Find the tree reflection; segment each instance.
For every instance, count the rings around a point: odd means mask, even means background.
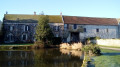
[[[74,51],[70,51],[55,49],[41,49],[39,50],[23,51],[0,51],[0,67],[79,67],[83,64],[82,63],[83,60],[78,57],[81,57],[82,55],[82,53]]]

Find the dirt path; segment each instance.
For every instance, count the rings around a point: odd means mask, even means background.
[[[108,49],[120,51],[120,48],[117,48],[105,47],[100,46],[100,48]]]

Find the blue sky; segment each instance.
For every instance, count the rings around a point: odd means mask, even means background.
[[[116,18],[120,18],[120,0],[1,0],[0,3],[0,20],[2,20],[4,15],[6,12],[7,10],[8,14],[33,14],[33,13],[35,10],[37,14],[41,13],[41,11],[43,11],[45,15],[60,15],[60,13],[61,11],[63,15],[78,16],[94,17],[101,17]]]

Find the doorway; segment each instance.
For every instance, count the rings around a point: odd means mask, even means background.
[[[71,42],[79,42],[80,38],[79,40],[79,32],[71,32]]]

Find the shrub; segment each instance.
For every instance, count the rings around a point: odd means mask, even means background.
[[[36,41],[34,44],[33,48],[37,49],[35,48],[42,48],[46,46],[42,43],[44,42]]]
[[[93,55],[100,55],[101,54],[101,50],[100,50],[99,46],[91,44],[89,45],[85,45],[83,49],[82,50],[89,54],[90,51],[92,54]]]
[[[86,40],[93,40],[100,39],[100,37],[90,37],[86,38]]]

